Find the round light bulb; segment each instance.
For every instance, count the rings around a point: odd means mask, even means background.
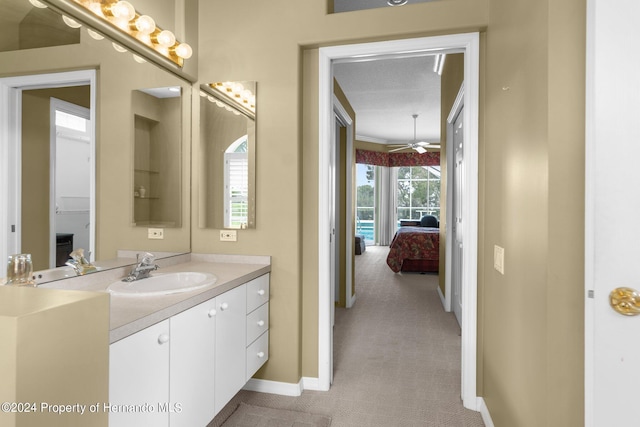
[[[154,19],[147,15],[141,15],[135,22],[135,26],[138,31],[143,34],[147,35],[152,33],[156,29],[156,25]]]
[[[175,36],[171,31],[167,30],[163,30],[156,36],[156,40],[159,45],[165,47],[170,47],[174,45],[176,41],[176,37]]]
[[[131,21],[135,16],[135,9],[132,4],[126,1],[119,1],[111,6],[111,11],[114,17],[128,21]]]
[[[91,37],[96,40],[100,40],[104,39],[104,36],[89,28],[87,28],[87,32],[90,36]]]
[[[29,1],[34,7],[41,8],[47,8],[47,5],[46,5],[41,2],[37,0],[29,0]]]
[[[72,28],[76,29],[81,27],[81,24],[80,24],[76,21],[68,17],[63,15],[62,18],[65,24],[71,28]]]
[[[112,45],[115,50],[122,53],[127,52],[127,49],[117,44],[112,42]]]
[[[191,47],[188,44],[184,43],[180,43],[175,49],[175,54],[179,57],[185,59],[187,59],[191,57],[193,52]]]

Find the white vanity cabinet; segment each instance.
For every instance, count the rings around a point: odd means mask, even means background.
[[[246,346],[245,342],[246,326],[246,285],[242,285],[221,295],[216,298],[218,313],[216,328],[216,347],[215,368],[216,372],[215,387],[215,413],[219,412],[229,401],[246,383],[245,374],[245,352]]]
[[[169,344],[170,324],[169,320],[165,320],[124,339],[110,345],[109,380],[109,402],[110,408],[104,408],[109,414],[109,427],[129,427],[148,426],[161,427],[170,425],[167,413],[158,411],[158,404],[168,402],[169,396],[169,377],[168,373],[170,352]]]
[[[245,284],[241,285],[110,345],[109,401],[113,407],[137,405],[132,411],[109,412],[109,427],[147,426],[170,426],[205,427],[268,359],[268,324],[269,274],[265,274]]]
[[[215,415],[214,396],[215,371],[214,366],[216,342],[216,322],[217,318],[216,297],[170,318],[170,333],[171,341],[170,346],[169,391],[169,415],[171,427],[181,427],[206,426]]]

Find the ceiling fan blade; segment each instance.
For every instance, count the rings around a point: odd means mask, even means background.
[[[412,148],[406,145],[403,146],[401,146],[401,147],[390,150],[387,152],[394,152],[407,149]]]
[[[419,145],[417,145],[411,148],[415,149],[414,150],[421,154],[426,153],[427,151],[425,148]]]

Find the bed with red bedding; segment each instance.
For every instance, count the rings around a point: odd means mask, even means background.
[[[439,236],[440,232],[439,228],[406,226],[408,227],[400,227],[396,233],[390,245],[390,250],[387,259],[388,266],[396,273],[401,271],[408,272],[438,272],[439,260]]]

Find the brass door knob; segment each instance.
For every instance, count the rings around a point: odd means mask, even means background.
[[[621,287],[613,290],[609,296],[611,307],[617,312],[623,315],[630,316],[634,316],[640,314],[640,293],[634,289],[626,287]]]

